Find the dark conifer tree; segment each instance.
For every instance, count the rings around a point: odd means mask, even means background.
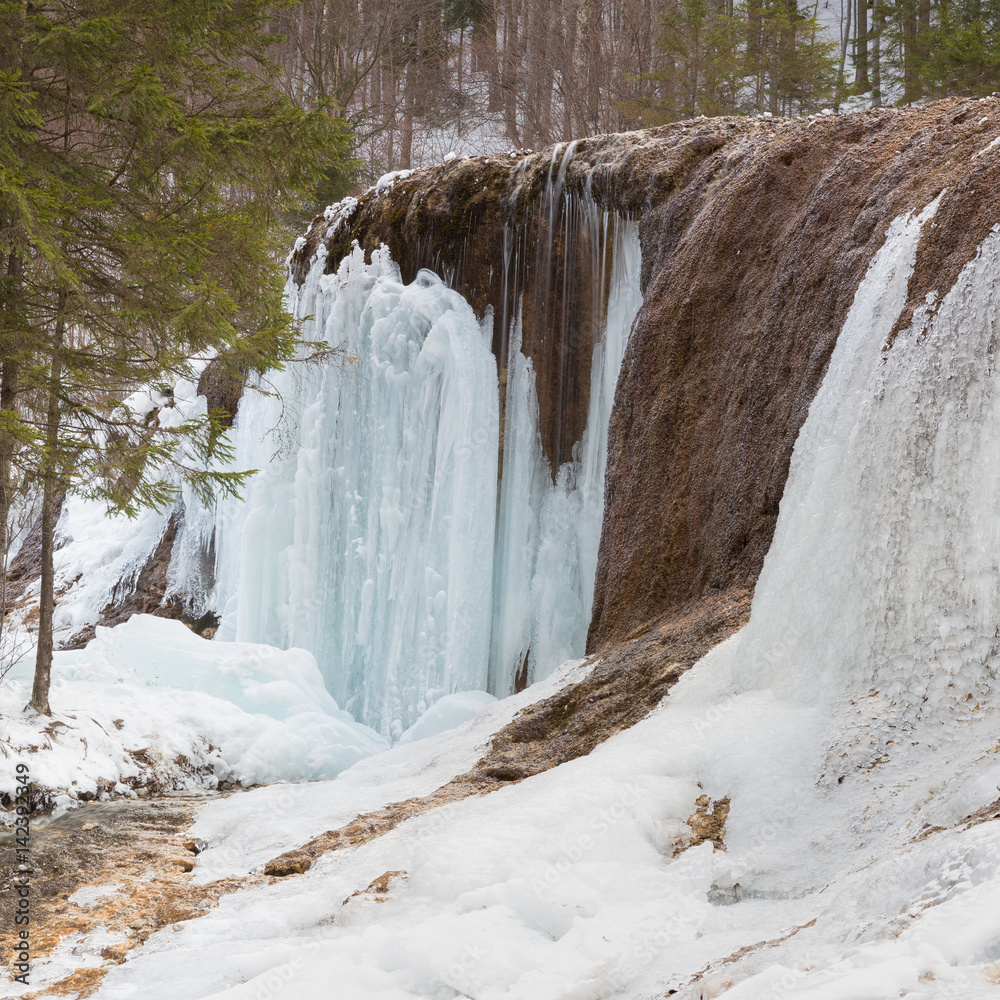
[[[120,510],[171,502],[173,488],[158,472],[164,462],[175,462],[198,488],[237,488],[240,474],[206,473],[202,460],[225,443],[211,416],[168,431],[151,429],[123,401],[140,385],[172,384],[198,353],[223,350],[245,367],[278,365],[294,351],[295,327],[282,305],[281,247],[288,241],[278,224],[344,156],[348,139],[342,123],[323,106],[304,111],[274,88],[268,27],[282,4],[264,0],[180,0],[166,4],[145,0],[10,0],[0,3],[0,549],[4,550],[16,484],[32,478],[42,494],[42,594],[33,707],[47,714],[52,643],[54,503],[58,491],[72,488],[103,497]]]

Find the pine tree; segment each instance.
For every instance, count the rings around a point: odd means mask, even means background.
[[[224,350],[253,368],[279,364],[294,351],[295,327],[282,306],[279,221],[345,155],[349,136],[325,106],[304,111],[276,90],[267,51],[274,39],[266,30],[279,5],[267,0],[179,0],[166,4],[143,0],[0,1],[0,390],[0,551],[4,546],[16,481],[32,479],[43,494],[43,572],[34,707],[46,714],[52,643],[54,497],[61,488],[90,491],[121,509],[169,503],[173,491],[159,469],[165,461],[178,463],[199,488],[237,488],[241,476],[204,473],[199,460],[226,442],[212,416],[171,429],[152,429],[123,402],[141,385],[172,384],[199,352]]]
[[[745,3],[728,3],[724,0],[672,0],[662,15],[659,49],[665,68],[649,75],[660,90],[644,117],[650,122],[671,121],[702,114],[715,115],[762,111],[777,113],[800,113],[814,110],[830,101],[836,79],[835,44],[825,40],[814,12],[799,8],[794,0],[749,0]]]
[[[836,80],[835,44],[826,40],[814,12],[799,7],[795,0],[752,0],[747,9],[750,28],[744,71],[754,93],[753,108],[782,114],[805,113],[816,110],[830,101]]]
[[[708,0],[679,0],[663,13],[660,50],[664,58],[664,68],[654,75],[661,88],[656,111],[668,120],[737,113],[739,109],[744,44],[746,39],[746,20],[730,6],[709,4]]]
[[[878,15],[872,32],[872,43],[876,54],[873,63],[873,87],[875,103],[880,103],[884,93],[896,98],[903,104],[924,98],[964,95],[986,95],[1000,89],[1000,0],[886,0],[875,7]],[[877,71],[880,86],[874,86]]]
[[[923,93],[933,97],[949,95],[985,95],[1000,89],[1000,0],[947,0],[938,4],[924,34],[921,60],[916,69]]]

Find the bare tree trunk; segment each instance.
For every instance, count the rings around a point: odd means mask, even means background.
[[[904,71],[903,76],[904,89],[903,100],[908,103],[917,99],[919,95],[919,85],[917,72],[918,50],[918,21],[917,0],[908,0],[903,9],[902,20],[903,50]]]
[[[868,44],[869,40],[868,9],[868,0],[857,0],[857,39],[855,51],[855,93],[860,94],[868,93],[871,88],[868,71]]]
[[[502,12],[498,11],[499,0],[494,0],[491,17],[487,19],[481,31],[474,32],[474,41],[476,45],[476,52],[484,52],[487,65],[487,81],[488,87],[487,112],[501,111],[503,107],[503,97],[501,83],[501,69],[497,38],[498,25]]]
[[[884,15],[880,0],[874,0],[873,7],[873,21],[871,57],[872,61],[872,107],[882,107],[881,76],[881,39],[884,20]]]
[[[842,31],[839,72],[838,74],[835,107],[838,111],[842,99],[845,76],[846,55],[849,41],[851,36],[853,0],[847,0],[846,7],[846,23],[842,23]]]
[[[12,470],[15,441],[13,434],[6,426],[7,422],[13,423],[16,418],[15,404],[19,390],[20,369],[15,340],[14,317],[23,274],[23,258],[14,250],[8,257],[3,292],[3,319],[2,342],[3,360],[0,372],[0,552],[5,553],[9,550],[9,528],[13,503],[13,491]],[[6,573],[4,573],[3,588],[4,599],[6,594]]]
[[[565,33],[562,60],[562,109],[563,115],[562,138],[566,141],[573,139],[577,116],[574,113],[574,105],[584,83],[576,70],[580,62],[577,55],[579,32],[579,21],[578,0],[569,0],[566,11]]]
[[[412,144],[413,134],[415,85],[414,81],[415,71],[412,63],[405,68],[402,128],[400,143],[400,157],[399,168],[405,170],[411,169],[412,163]]]
[[[465,31],[464,26],[460,29],[459,36],[459,41],[457,53],[457,80],[456,84],[458,96],[457,109],[457,134],[460,138],[463,134],[462,123],[462,116],[464,100],[463,79],[463,64],[465,56]]]
[[[386,160],[385,169],[390,172],[396,169],[394,146],[396,123],[395,119],[397,82],[395,68],[391,67],[388,76],[388,95],[385,80],[383,82],[382,94],[384,111],[383,116],[386,147]]]
[[[0,430],[0,554],[3,558],[2,575],[0,582],[0,634],[4,626],[3,615],[6,611],[7,562],[6,557],[10,547],[10,529],[13,499],[12,465],[14,446],[13,436],[7,430]],[[0,375],[0,419],[7,420],[13,418],[17,389],[19,363],[12,357],[8,357],[3,363]]]
[[[921,71],[925,69],[929,55],[928,36],[931,24],[931,0],[918,0],[917,22],[916,29],[915,67],[916,87],[918,96],[923,96],[924,90]]]
[[[54,574],[54,544],[56,497],[58,485],[59,403],[57,388],[61,373],[61,351],[64,329],[64,322],[61,314],[57,321],[52,345],[51,386],[49,390],[46,426],[41,523],[41,573],[39,603],[39,628],[31,706],[38,714],[51,715],[48,697],[49,693],[53,652]],[[60,307],[65,304],[65,292],[60,297]]]
[[[584,39],[583,45],[586,79],[586,111],[583,132],[588,133],[600,132],[601,94],[601,82],[600,77],[602,61],[600,57],[601,38],[597,0],[586,0],[582,12]]]
[[[519,49],[519,35],[518,28],[519,20],[514,11],[514,0],[504,0],[504,39],[500,83],[503,99],[503,117],[507,138],[517,147],[523,145],[519,136],[517,109]]]

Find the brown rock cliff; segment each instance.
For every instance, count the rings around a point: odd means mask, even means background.
[[[820,383],[855,290],[895,216],[924,206],[945,189],[936,222],[921,244],[905,316],[933,289],[943,296],[999,216],[1000,147],[977,155],[1000,134],[1000,100],[952,99],[920,107],[805,119],[703,119],[646,131],[581,140],[567,161],[562,190],[576,197],[588,190],[599,206],[640,220],[645,303],[636,321],[618,387],[611,429],[604,523],[589,649],[600,651],[693,599],[753,587],[772,537],[794,441]],[[591,251],[584,227],[568,225],[565,205],[553,215],[548,185],[566,154],[565,144],[536,155],[463,159],[417,172],[382,193],[366,193],[347,222],[335,227],[318,217],[292,266],[301,281],[321,239],[329,246],[326,270],[333,270],[354,239],[368,251],[386,242],[407,281],[424,265],[442,273],[482,314],[489,305],[497,318],[494,348],[503,365],[505,322],[524,293],[524,350],[535,362],[545,451],[553,465],[566,460],[586,421],[592,331],[602,318],[603,299],[587,286]]]

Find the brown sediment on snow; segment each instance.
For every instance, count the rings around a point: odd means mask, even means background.
[[[961,826],[965,829],[991,821],[1000,820],[1000,797],[992,802],[970,814],[960,821],[956,826]]]
[[[107,972],[156,931],[201,915],[215,906],[222,895],[264,880],[259,876],[223,880],[201,885],[191,885],[195,856],[184,838],[197,806],[207,801],[205,795],[175,795],[146,802],[122,801],[87,805],[45,826],[36,826],[30,840],[30,933],[32,982],[41,983],[47,961],[61,944],[59,963],[68,971],[57,980],[23,995],[28,1000],[38,996],[91,997]],[[18,869],[12,835],[0,836],[0,897],[14,898],[14,882],[25,874]],[[16,938],[15,907],[5,907],[0,916],[0,937],[10,945]],[[98,931],[104,943],[99,954],[87,947],[86,936]],[[89,899],[74,903],[70,897],[89,888]]]
[[[708,983],[708,979],[711,974],[758,954],[767,949],[775,948],[801,932],[815,926],[817,922],[816,918],[796,926],[779,936],[743,946],[717,962],[709,963],[701,970],[678,987],[667,991],[665,997],[675,995],[699,982],[707,982],[711,993],[702,992],[701,996],[712,995],[719,995],[736,984],[734,979],[715,981]]]
[[[744,625],[749,616],[750,594],[745,590],[706,598],[675,611],[609,651],[579,681],[570,683],[553,696],[528,706],[493,736],[489,751],[470,769],[428,795],[393,803],[358,818],[268,862],[264,870],[267,875],[284,876],[306,872],[321,855],[374,840],[419,813],[469,797],[488,793],[590,753],[596,746],[642,719],[654,709],[681,675],[716,645]]]
[[[727,820],[730,812],[730,797],[726,796],[718,800],[713,800],[707,795],[701,795],[695,802],[696,810],[688,817],[687,824],[691,831],[691,838],[674,853],[680,853],[685,850],[710,841],[716,850],[725,850],[724,840]]]

